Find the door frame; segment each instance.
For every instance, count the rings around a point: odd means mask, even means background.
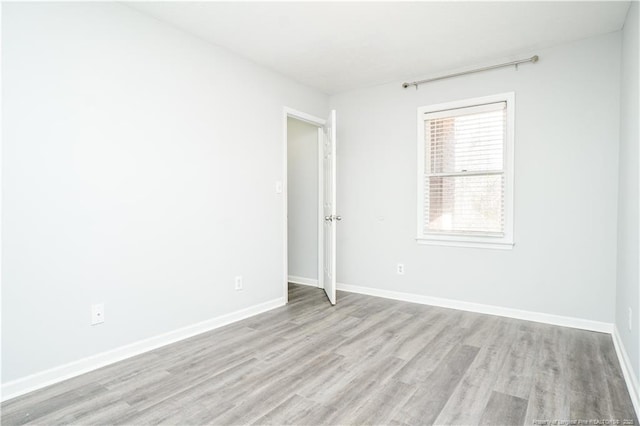
[[[319,288],[324,288],[323,283],[323,274],[321,274],[323,267],[323,213],[323,182],[322,151],[324,135],[323,129],[326,123],[326,120],[298,110],[284,106],[283,109],[283,166],[282,177],[283,211],[283,273],[284,277],[283,290],[284,304],[288,303],[288,203],[288,118],[293,118],[310,124],[317,127],[318,171],[318,260],[318,267],[317,271]]]

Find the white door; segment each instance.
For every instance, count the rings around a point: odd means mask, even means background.
[[[324,289],[331,303],[335,306],[336,300],[336,227],[337,221],[341,220],[341,217],[336,215],[336,111],[332,110],[324,128],[324,132],[322,152],[323,156],[323,213],[324,217],[323,236],[323,279]]]

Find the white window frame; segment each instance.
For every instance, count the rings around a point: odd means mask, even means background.
[[[418,162],[417,169],[417,236],[416,240],[418,244],[501,249],[512,249],[514,245],[514,164],[515,96],[514,92],[499,94],[420,107],[417,111],[417,155]],[[424,175],[426,170],[425,157],[425,114],[456,109],[483,105],[497,102],[506,102],[506,133],[504,141],[504,192],[504,234],[500,236],[488,236],[473,234],[424,233],[425,182]]]

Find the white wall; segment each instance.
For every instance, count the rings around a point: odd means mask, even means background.
[[[117,3],[4,3],[2,21],[3,129],[2,349],[2,379],[6,382],[135,341],[283,296],[283,205],[281,195],[275,193],[275,182],[282,179],[283,105],[324,117],[329,98]],[[90,304],[104,302],[106,323],[90,327]],[[233,276],[244,275],[244,292],[234,292]]]
[[[618,210],[618,269],[616,293],[616,325],[626,351],[633,363],[632,367],[637,379],[640,380],[640,318],[639,231],[640,212],[639,207],[639,155],[640,135],[638,126],[639,108],[639,90],[638,79],[640,74],[639,63],[638,22],[639,8],[637,2],[632,2],[622,33],[621,125],[620,130],[619,181]],[[633,310],[633,329],[628,329],[628,308]]]
[[[338,211],[344,219],[338,229],[338,281],[348,284],[466,301],[612,323],[614,318],[614,290],[616,275],[616,225],[618,142],[619,131],[620,33],[614,33],[546,50],[522,52],[522,58],[535,53],[541,55],[538,64],[486,72],[403,90],[398,82],[333,96],[330,105],[338,111]],[[511,91],[516,94],[515,183],[515,248],[509,251],[416,245],[416,109],[420,106]],[[395,269],[398,262],[405,263],[406,275],[396,275]]]
[[[318,242],[318,127],[289,117],[287,121],[288,135],[288,178],[287,182],[288,192],[288,264],[289,276],[317,280]]]

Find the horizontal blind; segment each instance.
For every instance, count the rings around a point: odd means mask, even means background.
[[[506,102],[490,104],[425,114],[425,142],[424,233],[473,234],[502,236],[504,232],[504,196],[505,192],[504,159],[504,151],[506,127]]]

